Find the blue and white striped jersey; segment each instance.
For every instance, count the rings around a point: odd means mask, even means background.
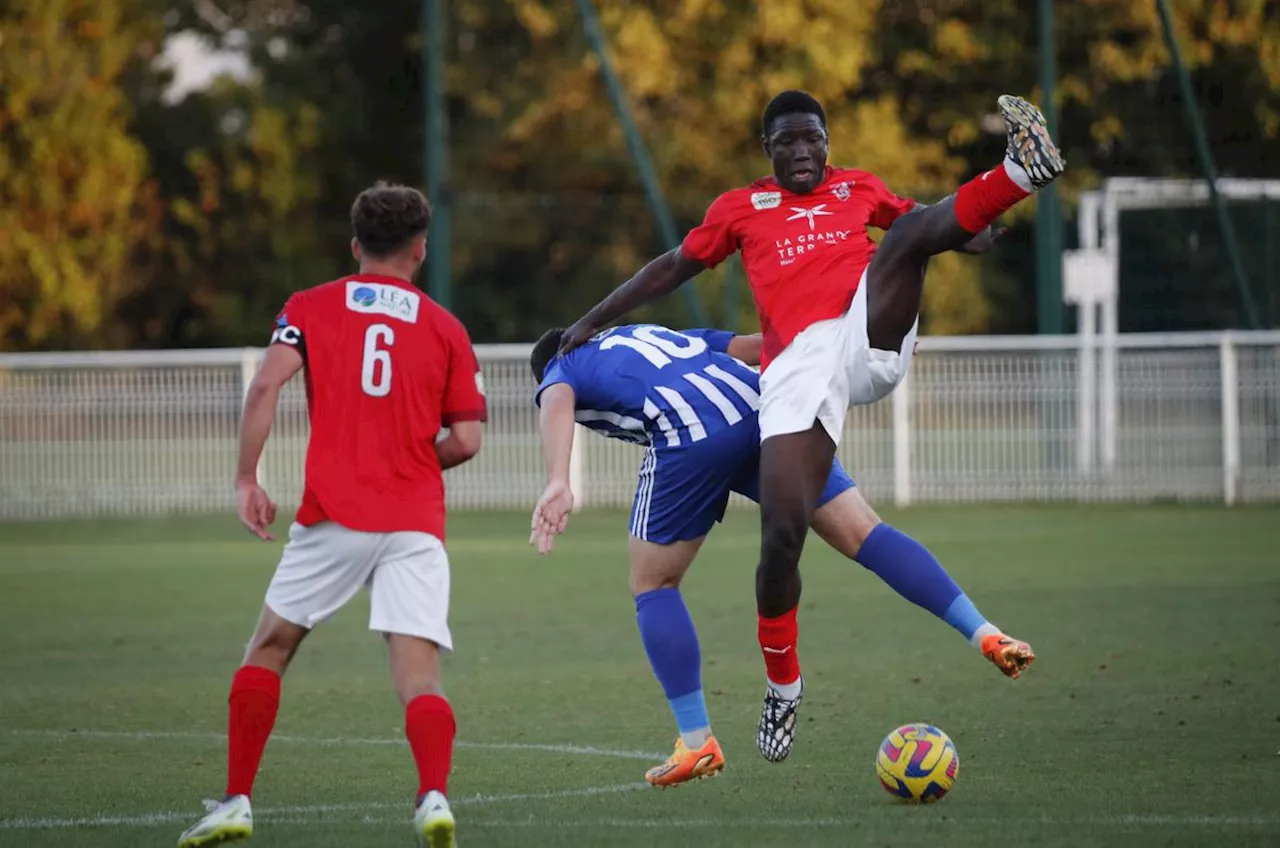
[[[606,436],[660,448],[693,444],[722,429],[757,416],[759,408],[759,376],[754,370],[725,353],[733,332],[700,329],[679,331],[656,325],[626,325],[607,330],[567,355],[551,360],[537,391],[536,401],[548,386],[564,382],[573,388],[576,398],[576,421]]]

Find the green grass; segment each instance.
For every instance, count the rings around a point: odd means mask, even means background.
[[[1280,842],[1280,816],[1273,792],[1280,766],[1280,516],[1276,509],[1015,507],[914,510],[890,517],[934,549],[987,615],[1036,647],[1040,662],[1018,683],[1003,678],[952,630],[894,596],[878,580],[813,543],[806,556],[800,651],[809,685],[796,750],[785,764],[766,764],[753,745],[762,678],[752,596],[757,515],[737,510],[711,538],[685,587],[702,639],[709,706],[730,764],[723,777],[663,793],[635,786],[650,761],[668,752],[675,730],[639,644],[626,585],[624,517],[610,512],[578,515],[554,556],[539,560],[526,546],[526,515],[459,515],[451,524],[456,654],[446,661],[446,684],[458,715],[460,741],[451,786],[463,845],[834,845],[1274,845]],[[0,526],[0,846],[167,846],[199,812],[198,801],[221,791],[226,687],[251,627],[280,546],[253,542],[226,517]],[[380,641],[367,632],[363,598],[315,633],[294,664],[255,795],[259,846],[375,846],[407,844],[414,776]],[[885,732],[906,721],[933,721],[954,738],[963,763],[955,790],[941,803],[926,808],[898,806],[878,787],[872,757]],[[579,754],[516,745],[581,745],[611,751]]]

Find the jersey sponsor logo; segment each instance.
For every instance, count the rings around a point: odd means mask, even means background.
[[[302,335],[300,329],[291,325],[284,324],[273,331],[271,338],[271,343],[281,343],[296,347],[300,345],[302,340]],[[282,315],[281,322],[285,320]]]
[[[789,221],[807,219],[810,231],[815,231],[815,217],[830,216],[837,214],[826,209],[826,203],[816,205],[811,208],[790,207],[793,214],[784,220]]]
[[[347,282],[346,297],[346,305],[349,310],[362,313],[384,315],[402,320],[409,323],[417,323],[421,297],[419,293],[391,285],[353,280]]]
[[[785,266],[793,264],[798,257],[823,247],[829,246],[842,242],[848,241],[852,234],[853,230],[833,230],[828,231],[809,233],[802,233],[794,237],[790,237],[774,240],[780,265]]]
[[[852,182],[843,181],[833,186],[833,194],[841,202],[847,201],[851,195]]]
[[[477,391],[480,395],[485,396],[486,394],[482,372],[478,371],[475,374],[475,383]]]
[[[751,195],[751,202],[754,208],[758,211],[762,211],[779,207],[781,200],[781,192],[753,192]]]

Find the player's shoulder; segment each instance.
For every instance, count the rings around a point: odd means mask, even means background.
[[[783,192],[773,177],[762,177],[747,185],[734,188],[720,194],[711,204],[708,210],[708,217],[715,216],[729,218],[747,215],[780,206],[783,196]]]
[[[331,304],[340,299],[345,291],[344,284],[347,278],[339,278],[295,291],[288,299],[287,304],[305,304],[312,306]]]
[[[860,182],[878,184],[882,183],[881,179],[871,171],[855,168],[832,167],[829,181],[845,181],[855,185]]]
[[[419,291],[422,299],[421,316],[425,323],[435,328],[448,337],[464,341],[469,341],[469,334],[463,322],[456,315],[424,293]]]

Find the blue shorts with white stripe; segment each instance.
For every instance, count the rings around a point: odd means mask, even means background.
[[[722,519],[731,491],[759,502],[759,478],[758,473],[760,434],[757,417],[751,416],[731,426],[722,428],[697,441],[673,446],[648,447],[645,451],[631,516],[630,533],[636,538],[658,544],[668,544],[700,538]],[[836,459],[818,505],[824,504],[855,485]]]

